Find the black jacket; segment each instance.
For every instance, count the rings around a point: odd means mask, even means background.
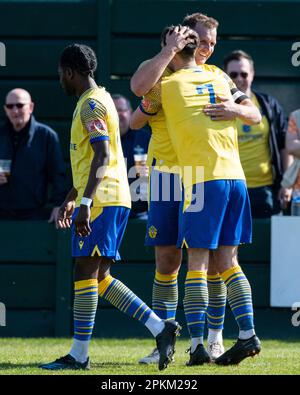
[[[127,133],[121,137],[121,141],[124,158],[126,158],[127,168],[127,174],[130,170],[134,165],[134,154],[142,154],[147,153],[148,149],[149,142],[151,137],[151,129],[143,128],[137,131],[129,129]],[[132,219],[136,214],[146,212],[148,209],[148,205],[147,201],[137,200],[139,201],[132,201],[132,207],[130,215]],[[136,180],[136,178],[128,178],[129,184],[130,184]]]
[[[283,173],[283,163],[282,163],[280,151],[285,148],[285,138],[287,130],[287,119],[281,106],[277,100],[273,97],[267,94],[259,92],[253,91],[261,107],[263,113],[266,117],[268,121],[270,128],[269,144],[271,152],[272,160],[272,166],[274,178],[274,183],[277,188],[279,188]]]
[[[50,202],[55,206],[59,206],[63,201],[65,197],[65,167],[57,134],[49,127],[36,121],[34,117],[32,116],[28,127],[21,131],[22,135],[17,137],[9,121],[0,126],[0,159],[11,160],[11,174],[8,178],[8,183],[0,185],[0,209],[23,210],[40,208],[47,203],[47,196],[49,183],[52,186]]]

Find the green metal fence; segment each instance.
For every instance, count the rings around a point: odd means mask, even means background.
[[[2,221],[0,231],[0,302],[5,304],[7,311],[7,327],[0,327],[0,336],[70,336],[72,331],[73,265],[71,254],[70,231],[57,231],[53,225],[41,221],[29,222],[18,222]],[[252,286],[256,316],[256,322],[259,332],[269,337],[300,337],[299,329],[291,326],[291,311],[286,309],[271,309],[269,300],[270,296],[270,220],[255,220],[254,225],[254,237],[252,246],[241,246],[239,260]],[[147,304],[151,306],[152,285],[155,268],[153,248],[144,247],[145,221],[133,220],[128,224],[121,248],[121,255],[124,261],[113,265],[112,274],[121,280],[142,298]],[[99,299],[98,310],[94,335],[104,337],[120,337],[147,336],[144,327],[118,311],[105,301]],[[185,322],[182,306],[186,266],[183,262],[179,277],[179,299],[178,318],[181,323]],[[237,332],[232,315],[228,312],[225,327],[225,335],[233,335]],[[183,335],[188,335],[185,328]]]

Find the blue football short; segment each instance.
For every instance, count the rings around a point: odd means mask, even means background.
[[[182,192],[180,177],[178,174],[163,172],[156,170],[152,170],[150,177],[149,199],[149,203],[147,227],[145,242],[145,246],[161,246],[176,245],[178,237],[178,224],[179,210]]]
[[[95,256],[104,256],[116,260],[120,260],[119,249],[125,230],[130,212],[130,208],[115,206],[111,206],[109,207],[92,207],[90,225],[92,231],[89,236],[83,237],[76,235],[74,221],[79,209],[77,207],[73,213],[72,222],[72,257]]]
[[[177,247],[216,249],[220,246],[236,246],[242,243],[251,243],[252,235],[252,222],[250,204],[246,184],[243,180],[213,180],[184,189],[182,202],[180,207],[179,232]],[[196,206],[197,210],[192,208]]]

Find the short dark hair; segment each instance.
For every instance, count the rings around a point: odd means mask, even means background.
[[[199,36],[197,32],[191,29],[192,30],[189,36],[193,41],[189,43],[179,52],[176,54],[178,55],[185,59],[191,58],[194,55],[195,51],[199,45]],[[170,26],[165,27],[161,35],[161,41],[163,45],[166,45],[166,38],[167,34],[171,34],[177,26],[172,25]],[[182,25],[178,25],[179,28]]]
[[[234,50],[225,57],[223,64],[225,72],[229,63],[229,62],[234,61],[232,60],[238,61],[242,59],[247,59],[252,67],[253,71],[254,69],[254,62],[252,57],[247,53],[241,50]]]
[[[89,76],[94,77],[94,73],[97,68],[97,60],[95,52],[88,46],[81,44],[76,43],[66,47],[63,51],[60,58],[60,67],[64,68],[68,67],[76,71],[80,74],[84,76]]]
[[[125,100],[125,101],[127,105],[129,110],[132,110],[132,108],[130,100],[126,97],[124,95],[120,94],[116,93],[118,94],[113,94],[111,95],[113,100],[116,100],[121,99]]]
[[[183,20],[182,25],[184,26],[188,26],[193,29],[199,21],[202,25],[209,29],[217,29],[219,25],[219,22],[215,19],[206,15],[207,14],[198,13],[194,13],[190,15],[186,15],[186,16]]]

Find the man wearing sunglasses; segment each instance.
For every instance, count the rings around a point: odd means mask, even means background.
[[[286,118],[281,106],[276,99],[269,95],[264,93],[260,93],[252,90],[252,84],[254,77],[254,62],[250,55],[241,50],[237,50],[229,54],[224,61],[224,70],[235,83],[238,89],[246,94],[260,110],[262,115],[262,120],[259,124],[251,126],[245,124],[242,120],[237,119],[239,145],[240,157],[246,177],[251,204],[252,214],[254,218],[267,218],[279,212],[281,208],[285,209],[291,197],[291,190],[280,187],[281,178],[289,163],[289,157],[285,149],[285,136],[287,128]]]
[[[55,222],[59,206],[64,199],[65,189],[65,168],[57,134],[49,127],[36,121],[33,115],[34,105],[29,94],[26,90],[17,88],[7,94],[4,106],[4,110],[7,117],[5,123],[0,126],[0,219],[14,220],[47,219],[51,222]],[[47,202],[47,192],[50,183],[52,195],[51,203],[53,207],[49,219],[49,211],[44,207]]]

